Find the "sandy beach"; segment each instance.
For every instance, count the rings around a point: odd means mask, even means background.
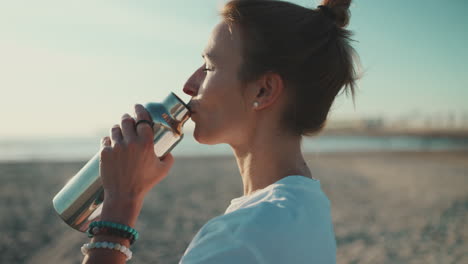
[[[468,152],[379,152],[375,153],[333,153],[307,154],[307,160],[314,176],[320,180],[323,189],[331,201],[333,221],[338,247],[337,257],[338,263],[468,263]],[[141,232],[141,239],[133,246],[134,256],[133,263],[177,263],[188,244],[200,227],[211,218],[223,213],[231,199],[238,197],[242,194],[241,180],[233,157],[176,158],[176,162],[168,178],[153,189],[148,197],[136,228]],[[79,247],[88,240],[85,235],[69,228],[54,212],[51,201],[67,180],[84,165],[83,161],[70,162],[20,162],[0,163],[0,229],[0,263],[81,263],[82,256]]]

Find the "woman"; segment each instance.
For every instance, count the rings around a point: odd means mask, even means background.
[[[291,3],[268,0],[240,0],[227,2],[222,12],[222,20],[214,29],[203,54],[205,62],[188,80],[183,91],[193,97],[190,106],[195,125],[194,136],[197,141],[204,144],[226,143],[231,146],[236,158],[244,186],[244,196],[234,199],[224,215],[212,219],[198,232],[184,254],[181,263],[335,263],[336,246],[328,199],[320,188],[320,182],[313,177],[301,153],[301,136],[315,134],[322,129],[335,96],[344,88],[349,88],[353,96],[356,76],[353,60],[355,52],[349,44],[350,32],[343,28],[348,24],[350,1],[326,0],[316,9],[308,9]],[[104,138],[101,154],[101,175],[105,192],[102,220],[133,228],[141,209],[146,193],[167,175],[174,161],[170,154],[162,161],[155,156],[152,146],[152,129],[143,120],[151,120],[142,105],[135,105],[136,119],[124,114],[121,124],[112,128],[110,137]],[[93,243],[83,247],[86,254],[84,263],[124,263],[129,256],[129,239],[109,232],[95,232]],[[108,242],[103,250],[103,243],[95,245],[100,241]]]

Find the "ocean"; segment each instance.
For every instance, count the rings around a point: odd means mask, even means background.
[[[342,136],[320,135],[321,136],[310,138],[304,138],[303,143],[303,152],[308,153],[333,152],[386,151],[431,151],[454,150],[468,150],[468,139],[464,138],[437,138],[413,136],[390,136],[386,137],[380,136]],[[38,160],[42,161],[46,160],[61,161],[88,160],[99,150],[101,137],[89,138],[58,138],[36,139],[29,138],[21,139],[0,140],[0,161],[23,161]],[[213,145],[204,145],[197,143],[191,135],[186,134],[185,137],[173,151],[174,156],[201,156],[224,155],[232,155],[232,150],[227,144]]]

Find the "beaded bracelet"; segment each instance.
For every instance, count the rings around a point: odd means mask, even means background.
[[[108,242],[96,242],[92,243],[88,243],[84,244],[81,248],[83,255],[87,255],[88,254],[90,249],[97,248],[109,249],[118,251],[122,253],[126,256],[127,261],[131,259],[133,254],[131,250],[127,247],[118,243]]]
[[[129,237],[133,236],[135,241],[139,238],[139,233],[134,229],[126,225],[121,224],[113,222],[105,221],[96,221],[98,222],[93,222],[89,225],[88,234],[89,236],[92,235],[92,231],[94,227],[102,228],[102,227],[119,230],[129,234],[131,235],[129,236],[124,238],[131,238]]]
[[[130,241],[130,245],[132,245],[135,241],[135,236],[132,234],[128,232],[122,230],[104,227],[98,227],[96,226],[91,228],[87,230],[88,237],[92,238],[93,237],[99,235],[109,235],[116,236],[127,239]]]

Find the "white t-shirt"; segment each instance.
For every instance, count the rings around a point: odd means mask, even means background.
[[[253,263],[268,264],[280,263],[285,264],[313,263],[326,264],[336,263],[336,244],[331,216],[329,200],[320,188],[320,181],[301,176],[294,175],[286,177],[252,194],[233,199],[225,214],[212,219],[201,228],[189,245],[180,262],[184,264],[236,264],[240,263],[247,264]]]

